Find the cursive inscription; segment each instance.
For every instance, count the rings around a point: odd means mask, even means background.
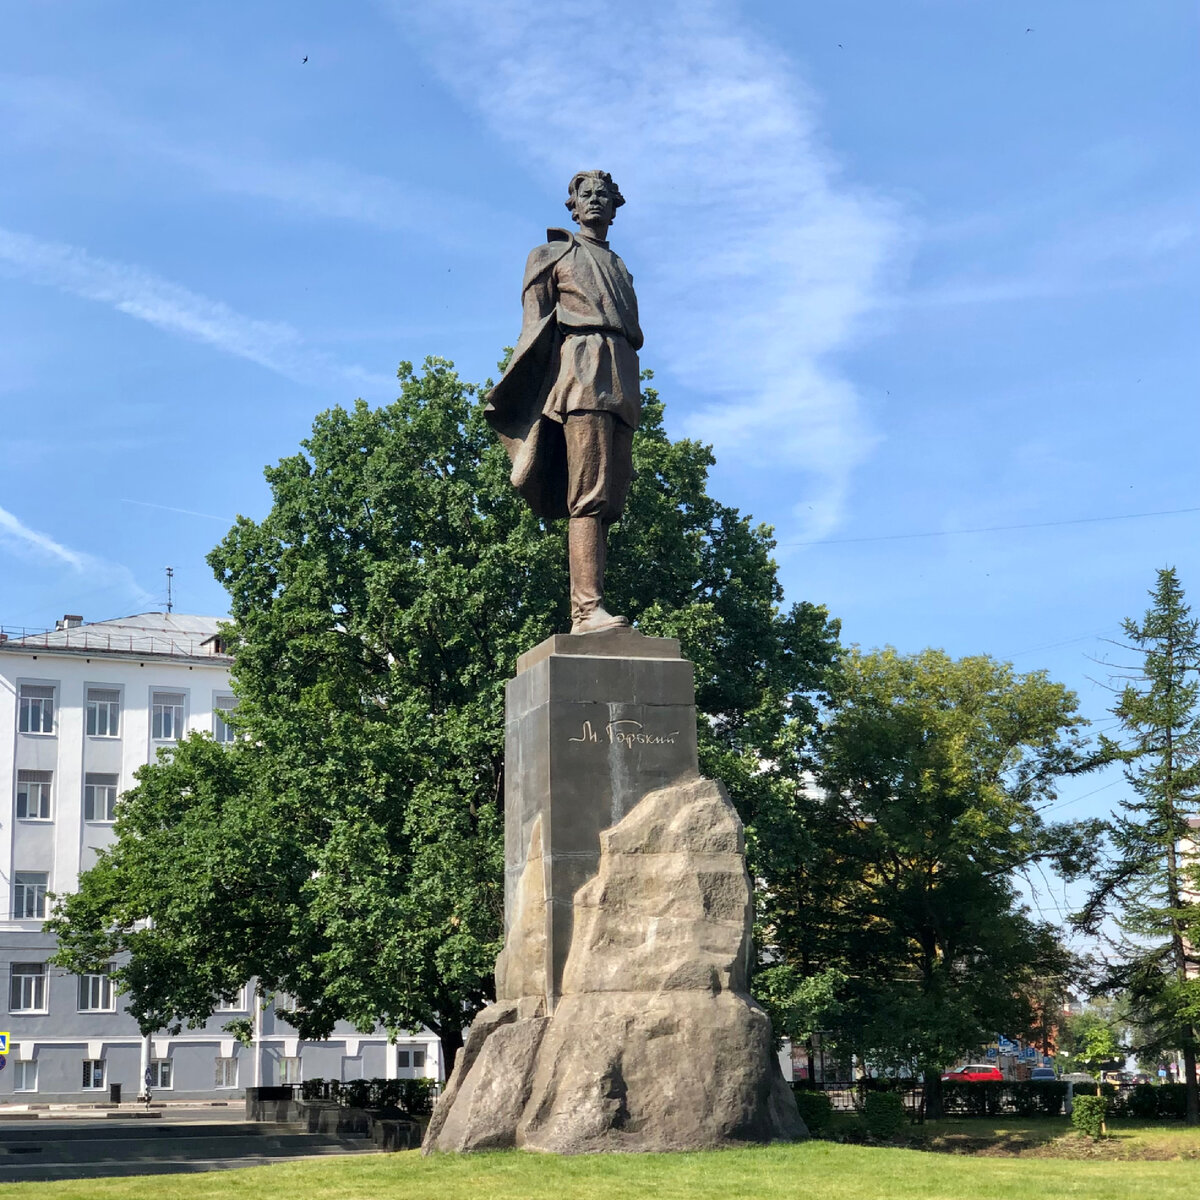
[[[623,719],[606,723],[603,740],[608,744],[617,744],[630,749],[637,745],[674,745],[679,733],[678,729],[669,733],[655,734],[645,732],[643,724],[633,719]],[[573,743],[599,743],[602,739],[599,731],[594,728],[590,720],[585,720],[582,725],[580,736],[567,739]]]

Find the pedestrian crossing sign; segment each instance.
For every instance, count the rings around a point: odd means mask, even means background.
[[[10,1047],[10,1033],[6,1032],[0,1031],[0,1055],[8,1055]]]

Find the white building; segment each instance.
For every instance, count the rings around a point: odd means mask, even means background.
[[[389,1044],[386,1035],[336,1031],[328,1041],[303,1043],[271,1007],[261,1012],[248,987],[234,1004],[219,1011],[203,1029],[142,1039],[105,973],[77,978],[47,964],[55,941],[43,930],[48,893],[69,892],[113,837],[112,824],[120,795],[134,784],[134,772],[185,734],[198,730],[224,742],[233,736],[221,715],[235,704],[217,618],[145,612],[128,618],[85,624],[79,616],[66,616],[49,633],[0,633],[0,782],[9,781],[8,836],[0,836],[0,972],[12,1049],[0,1068],[0,1102],[107,1099],[110,1084],[122,1084],[124,1099],[136,1094],[148,1072],[153,1092],[183,1098],[225,1098],[247,1086],[297,1082],[303,1078],[440,1077],[439,1043],[427,1032]],[[254,1045],[244,1047],[220,1027],[241,1014],[254,1022]]]

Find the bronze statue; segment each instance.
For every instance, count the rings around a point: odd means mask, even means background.
[[[523,284],[523,327],[507,371],[488,397],[486,417],[503,441],[513,465],[512,482],[536,514],[548,519],[568,517],[572,634],[587,633],[629,624],[627,617],[610,615],[602,605],[607,527],[621,515],[632,478],[632,437],[641,417],[639,350],[643,343],[632,276],[606,240],[608,229],[624,199],[608,172],[584,170],[571,178],[566,205],[580,228],[578,234],[555,228],[547,230],[547,241],[529,254]]]

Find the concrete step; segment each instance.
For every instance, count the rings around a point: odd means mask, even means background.
[[[365,1150],[359,1142],[354,1148],[327,1148],[323,1154],[296,1152],[266,1153],[260,1145],[255,1153],[207,1158],[140,1158],[118,1159],[102,1162],[26,1162],[16,1163],[0,1162],[0,1183],[25,1182],[122,1176],[192,1173],[260,1166],[285,1160],[322,1157],[331,1154],[361,1155],[379,1153],[374,1147]]]
[[[161,1162],[178,1163],[190,1161],[243,1160],[257,1156],[278,1157],[335,1154],[376,1150],[375,1144],[364,1139],[343,1138],[336,1135],[279,1130],[259,1134],[253,1126],[238,1128],[235,1132],[178,1127],[179,1137],[162,1136],[169,1128],[153,1130],[159,1136],[110,1138],[96,1129],[78,1129],[73,1137],[6,1139],[0,1143],[0,1179],[22,1177],[32,1168],[71,1167],[86,1165],[114,1167],[105,1173],[123,1173],[120,1164]]]
[[[291,1124],[219,1121],[163,1121],[148,1125],[140,1120],[131,1118],[127,1123],[97,1119],[85,1121],[44,1119],[31,1126],[27,1121],[13,1127],[0,1127],[0,1155],[12,1143],[75,1141],[92,1138],[107,1141],[168,1139],[174,1141],[190,1138],[228,1137],[257,1139],[295,1134],[313,1136]]]

